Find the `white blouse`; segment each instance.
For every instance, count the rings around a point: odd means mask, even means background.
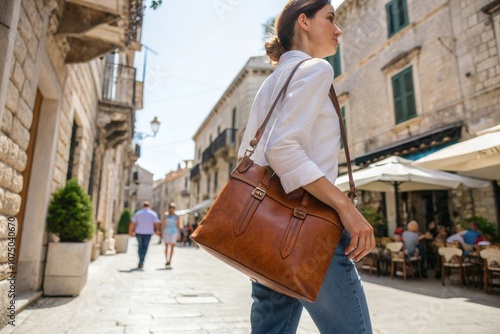
[[[315,58],[302,63],[294,75],[286,92],[285,98],[279,101],[252,158],[254,162],[262,166],[269,165],[280,178],[284,190],[288,193],[298,188],[308,184],[324,176],[333,184],[338,174],[338,157],[340,149],[340,129],[338,116],[328,95],[333,76],[333,70],[329,63],[322,59]],[[262,123],[275,99],[295,65],[302,60],[311,58],[308,54],[294,49],[282,55],[278,66],[262,85],[255,98],[239,151],[239,157],[243,156],[258,128]]]

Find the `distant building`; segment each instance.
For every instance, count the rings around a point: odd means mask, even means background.
[[[153,176],[154,174],[141,167],[138,165],[136,165],[133,170],[131,174],[132,180],[130,188],[131,191],[130,196],[130,208],[132,212],[142,208],[144,201],[149,201],[153,206]]]
[[[228,179],[230,173],[237,163],[237,152],[250,112],[253,101],[258,90],[266,78],[272,73],[273,68],[264,56],[250,58],[198,129],[193,138],[195,142],[195,154],[194,165],[190,175],[191,184],[190,201],[193,210],[202,214],[206,211]]]
[[[190,206],[190,197],[189,178],[192,165],[192,160],[186,160],[183,165],[179,164],[177,170],[168,172],[163,180],[155,181],[153,192],[153,208],[160,214],[165,213],[168,209],[170,203],[175,202],[177,211],[186,211]],[[182,217],[181,221],[184,225],[188,223],[188,217]]]

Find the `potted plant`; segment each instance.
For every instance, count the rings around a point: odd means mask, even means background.
[[[497,240],[499,236],[498,237],[496,226],[490,221],[486,218],[482,216],[473,216],[471,217],[465,218],[464,220],[460,222],[460,223],[464,229],[468,229],[469,228],[468,224],[471,222],[475,222],[478,224],[478,228],[484,236],[485,235],[489,235],[491,236],[493,240]]]
[[[116,232],[115,237],[115,247],[117,253],[125,253],[127,250],[129,236],[128,235],[129,229],[129,225],[132,219],[132,214],[129,208],[125,208],[121,215],[118,223]]]
[[[54,194],[48,209],[47,224],[47,231],[54,234],[59,238],[59,242],[49,242],[44,279],[44,293],[49,296],[78,295],[86,282],[91,255],[92,242],[91,238],[94,233],[94,226],[92,216],[92,204],[89,197],[75,179],[70,179],[65,186]]]
[[[384,218],[382,214],[380,213],[375,209],[371,207],[363,207],[360,211],[360,212],[363,216],[370,224],[374,229],[375,235],[375,236],[379,237],[386,236],[386,226],[384,223]]]

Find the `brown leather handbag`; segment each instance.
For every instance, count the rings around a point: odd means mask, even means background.
[[[202,248],[211,254],[250,277],[252,281],[260,283],[274,290],[289,296],[310,302],[315,300],[344,229],[336,211],[311,195],[302,188],[286,194],[278,177],[270,167],[257,165],[250,158],[259,141],[274,109],[290,82],[293,75],[302,61],[293,70],[269,111],[265,120],[250,143],[251,148],[234,171],[198,227],[191,236]],[[352,179],[350,161],[342,119],[339,114],[342,137],[347,158],[351,189],[348,196],[353,200],[356,195]],[[330,95],[338,114],[340,109],[332,84]]]

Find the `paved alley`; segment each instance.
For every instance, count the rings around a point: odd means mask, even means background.
[[[153,237],[143,271],[132,270],[137,266],[137,244],[134,238],[130,240],[127,254],[100,257],[90,265],[88,283],[78,298],[41,298],[17,316],[15,327],[8,326],[1,330],[0,334],[10,333],[93,334],[99,333],[108,334],[210,333],[225,334],[250,333],[249,312],[251,304],[249,279],[212,257],[200,249],[177,247],[172,270],[164,269],[163,245],[159,245]],[[399,278],[378,277],[367,276],[365,284],[375,333],[458,333],[476,334],[498,333],[500,328],[500,294],[484,294],[481,289],[461,289],[457,287],[443,287],[434,279],[409,281],[405,282]],[[298,333],[318,333],[310,317],[304,312]]]

